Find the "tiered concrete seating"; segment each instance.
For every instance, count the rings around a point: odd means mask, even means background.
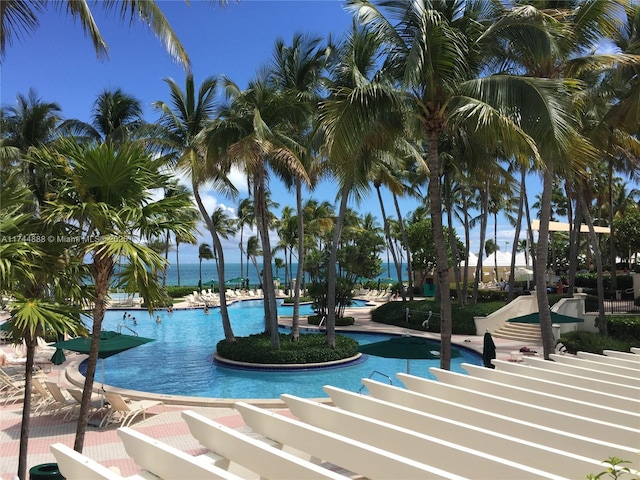
[[[603,350],[603,354],[607,356],[614,357],[622,359],[636,362],[640,362],[640,355],[632,352],[624,352],[612,350]]]

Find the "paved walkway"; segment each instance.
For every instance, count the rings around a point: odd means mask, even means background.
[[[181,418],[180,412],[187,409],[192,410],[232,428],[248,433],[250,429],[245,425],[241,417],[234,409],[227,406],[215,407],[165,405],[154,407],[145,421],[135,421],[130,427],[193,455],[203,454],[207,451],[189,434],[187,425]],[[76,424],[75,420],[63,421],[63,415],[32,416],[30,424],[29,453],[28,467],[56,461],[49,448],[51,444],[59,442],[72,447],[75,435]],[[105,428],[87,427],[83,453],[107,467],[116,466],[123,476],[130,476],[142,470],[128,457],[116,433],[117,425]],[[22,401],[12,405],[0,404],[0,480],[13,480],[17,471],[22,408]],[[352,330],[373,331],[388,333],[405,333],[406,329],[374,323],[370,319],[370,308],[349,309],[347,315],[355,316],[355,324]],[[509,359],[513,351],[525,346],[535,350],[541,350],[540,346],[495,338],[498,359]],[[453,342],[482,352],[483,337],[454,335]],[[63,373],[64,366],[51,366],[47,375],[52,380],[64,387],[70,386]],[[272,409],[284,414],[290,414],[275,402]],[[437,338],[435,334],[411,331],[411,334]],[[290,319],[282,318],[280,322],[284,325],[290,324]],[[1,349],[8,351],[8,345],[1,345]]]

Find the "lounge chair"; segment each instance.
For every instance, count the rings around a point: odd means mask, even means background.
[[[64,411],[65,411],[64,421],[65,420],[72,417],[71,416],[75,411],[79,409],[79,405],[73,398],[69,398],[64,395],[63,391],[56,383],[47,381],[45,384],[52,396],[54,400],[49,409],[56,415]]]
[[[32,378],[32,387],[35,392],[38,396],[36,402],[32,403],[33,414],[39,415],[54,409],[55,400],[48,389],[36,378]]]
[[[164,405],[159,401],[145,400],[135,401],[126,399],[114,392],[105,392],[104,394],[110,406],[107,414],[100,423],[100,428],[112,423],[120,424],[127,428],[139,414],[143,414],[143,420],[145,420],[147,410],[159,405]]]
[[[90,402],[89,417],[88,415],[89,420],[94,415],[99,412],[105,407],[105,403],[103,397],[100,395],[92,395]],[[67,389],[72,399],[76,401],[78,405],[81,405],[83,392],[78,389]]]
[[[11,377],[2,370],[2,374],[0,376],[0,400],[5,403],[13,404],[24,395],[24,381],[15,379]]]

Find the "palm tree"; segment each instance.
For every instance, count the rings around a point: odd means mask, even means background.
[[[278,349],[280,339],[277,324],[276,298],[271,269],[271,248],[269,234],[271,216],[268,207],[268,183],[270,165],[274,170],[291,171],[306,178],[306,173],[295,153],[299,148],[295,140],[289,135],[290,125],[295,124],[298,119],[304,120],[303,111],[298,102],[285,95],[275,92],[264,77],[259,77],[249,83],[248,88],[243,91],[229,79],[225,79],[225,89],[229,101],[227,106],[222,109],[219,120],[211,125],[206,134],[207,153],[209,160],[215,163],[227,161],[239,166],[251,180],[256,225],[262,247],[263,263],[263,287],[265,302],[265,316],[267,320],[267,328],[271,335],[271,346]]]
[[[0,180],[0,227],[3,237],[16,240],[1,242],[0,247],[0,282],[16,300],[11,305],[9,324],[14,341],[23,341],[26,347],[24,398],[20,436],[18,478],[25,479],[26,473],[32,399],[32,375],[38,336],[64,334],[78,335],[86,332],[80,321],[80,310],[72,305],[80,303],[82,273],[86,273],[81,266],[82,259],[75,255],[68,255],[65,246],[58,242],[38,241],[33,242],[20,237],[26,232],[37,232],[46,239],[49,235],[59,233],[56,228],[33,215],[36,204],[34,194],[26,187],[23,176],[17,168],[3,170]]]
[[[205,243],[201,243],[198,250],[199,266],[199,283],[198,285],[200,289],[202,285],[202,260],[210,260],[214,258],[214,254],[209,244]]]
[[[565,86],[556,98],[561,123],[553,122],[544,125],[537,119],[523,117],[523,127],[537,143],[543,161],[542,172],[542,189],[540,225],[535,268],[535,278],[544,353],[547,360],[555,348],[546,289],[546,270],[548,266],[549,229],[554,181],[558,175],[567,179],[571,174],[586,170],[586,165],[595,159],[595,150],[576,130],[576,117],[567,102],[575,100],[580,86],[574,79],[578,77],[581,71],[600,71],[614,65],[628,63],[628,59],[619,55],[609,54],[604,55],[594,54],[600,42],[614,32],[624,16],[623,2],[604,0],[572,1],[563,2],[547,1],[538,2],[534,5],[516,5],[511,10],[503,12],[501,18],[490,27],[487,35],[496,35],[509,49],[503,52],[503,59],[512,66],[525,71],[527,75],[543,78],[548,82],[552,79],[562,79]]]
[[[58,185],[42,214],[47,221],[65,221],[70,234],[87,240],[74,246],[80,255],[90,259],[90,268],[95,292],[91,343],[74,447],[76,451],[82,452],[98,355],[101,329],[106,307],[106,299],[111,281],[131,292],[139,292],[145,299],[149,311],[165,299],[156,279],[157,272],[163,268],[165,262],[163,258],[144,245],[144,241],[157,236],[165,230],[165,212],[191,208],[189,196],[177,194],[171,197],[154,200],[152,196],[156,189],[165,188],[170,182],[170,177],[162,172],[166,165],[158,160],[154,160],[139,146],[126,142],[115,148],[112,143],[84,145],[66,137],[57,142],[55,150],[50,148],[43,149],[37,154],[43,168],[49,168]],[[172,233],[187,236],[191,227],[175,222],[171,225]],[[116,262],[121,258],[125,260],[126,268],[116,272]]]
[[[19,94],[16,100],[16,105],[4,108],[0,112],[0,165],[7,169],[10,164],[19,163],[24,170],[28,185],[39,203],[43,203],[47,189],[46,176],[37,171],[34,164],[26,160],[25,156],[30,148],[48,145],[55,137],[56,130],[61,120],[60,113],[62,108],[56,103],[43,101],[37,94],[35,90],[30,89],[26,96]]]
[[[433,236],[436,252],[438,288],[441,303],[442,369],[450,368],[451,318],[451,303],[447,246],[442,220],[440,142],[443,135],[454,128],[462,128],[479,143],[499,145],[505,153],[532,151],[536,155],[535,145],[529,136],[523,134],[513,114],[516,109],[521,118],[536,118],[540,124],[538,128],[557,125],[558,117],[549,110],[549,95],[556,86],[529,78],[506,75],[483,76],[493,59],[488,56],[493,50],[482,35],[487,25],[491,24],[494,4],[461,0],[445,2],[435,1],[409,2],[398,0],[381,2],[389,18],[385,16],[377,6],[368,0],[350,0],[347,7],[356,13],[361,21],[372,28],[388,42],[391,53],[388,59],[389,69],[408,94],[407,102],[418,119],[426,140],[429,181],[428,189]]]
[[[123,22],[128,18],[132,22],[137,18],[150,27],[163,44],[172,58],[189,70],[191,65],[187,54],[161,10],[154,0],[145,1],[139,0],[124,0],[120,2],[101,2],[102,7],[108,10],[120,9],[120,17]],[[0,9],[0,59],[4,57],[7,47],[17,40],[34,32],[39,26],[38,16],[43,13],[47,6],[47,2],[37,1],[26,2],[22,0],[3,0]],[[66,12],[74,19],[79,20],[84,32],[90,36],[98,58],[108,58],[108,47],[99,30],[92,13],[87,0],[68,0],[55,6],[61,9],[64,4]]]
[[[250,198],[245,198],[239,203],[237,212],[238,218],[238,226],[240,229],[240,239],[239,243],[241,267],[240,270],[242,276],[245,272],[243,265],[245,255],[244,242],[243,243],[244,229],[245,225],[251,227],[255,224],[254,214],[254,210],[252,202]],[[247,262],[247,270],[246,276],[248,276],[248,255],[246,256]]]
[[[193,76],[188,74],[185,81],[185,91],[181,90],[178,84],[172,79],[164,79],[170,88],[171,103],[159,101],[154,103],[154,107],[162,113],[158,125],[147,127],[146,134],[153,139],[156,145],[177,168],[191,178],[192,192],[200,213],[211,236],[214,251],[218,260],[217,269],[219,283],[220,311],[226,341],[235,341],[228,314],[224,284],[225,274],[224,253],[220,239],[211,216],[205,206],[200,193],[201,188],[208,186],[233,196],[236,191],[226,175],[227,171],[223,165],[207,163],[204,154],[199,136],[211,121],[215,111],[215,97],[217,82],[213,77],[206,78],[196,92]]]
[[[60,128],[80,140],[91,142],[104,142],[108,141],[119,142],[126,141],[136,129],[140,128],[143,123],[142,119],[143,111],[141,103],[137,98],[124,92],[119,88],[113,90],[105,89],[97,96],[92,109],[92,119],[90,124],[79,120],[67,120],[61,124]]]
[[[270,79],[277,90],[298,99],[301,104],[308,107],[305,122],[296,122],[293,126],[299,144],[305,146],[299,153],[299,157],[309,177],[311,190],[320,170],[318,159],[312,149],[314,138],[312,125],[315,120],[316,106],[319,100],[318,90],[322,82],[321,72],[326,62],[326,49],[321,46],[319,38],[295,33],[290,46],[280,40],[276,41],[271,69]],[[302,191],[303,179],[298,175],[292,175],[292,171],[285,171],[280,173],[288,186],[295,185],[296,196],[298,256],[296,279],[293,296],[294,300],[292,323],[292,337],[295,342],[299,337],[300,288],[304,270],[305,246],[304,242],[305,232]]]

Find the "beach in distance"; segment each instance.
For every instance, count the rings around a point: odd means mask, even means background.
[[[180,285],[185,286],[197,286],[199,279],[199,263],[180,263]],[[241,277],[247,277],[247,267],[245,263],[243,266],[243,272],[241,272],[241,263],[225,263],[225,277],[227,281],[233,279]],[[202,282],[206,283],[212,280],[218,280],[216,265],[213,261],[207,261],[202,263]],[[178,270],[175,264],[171,264],[167,270],[167,279],[166,284],[173,286],[178,285]],[[251,286],[257,287],[260,282],[255,267],[250,263],[248,273],[249,282]],[[285,273],[284,267],[277,270],[273,270],[274,277],[279,277],[284,283]],[[391,267],[391,274],[387,276],[386,270],[379,278],[386,278],[397,279],[393,265]],[[297,268],[297,264],[293,263],[294,276]],[[403,271],[406,271],[406,265],[403,265]]]

